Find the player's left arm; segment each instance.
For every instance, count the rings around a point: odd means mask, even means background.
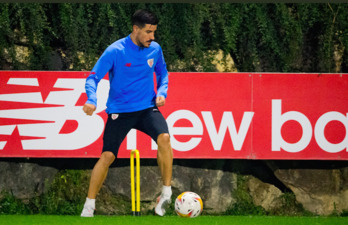
[[[157,89],[156,106],[158,106],[159,107],[164,105],[165,104],[165,100],[167,96],[168,84],[168,79],[169,73],[168,73],[166,65],[161,47],[159,53],[160,54],[156,64],[155,67],[156,76],[157,84]]]

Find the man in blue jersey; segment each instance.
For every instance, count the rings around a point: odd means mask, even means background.
[[[158,43],[154,42],[154,34],[157,29],[158,20],[154,14],[147,10],[137,10],[132,17],[132,33],[126,37],[116,41],[106,49],[93,68],[86,81],[85,87],[88,99],[83,108],[84,112],[88,115],[92,115],[96,109],[97,103],[96,93],[98,82],[109,72],[110,88],[106,111],[108,116],[104,131],[102,155],[94,167],[91,176],[88,194],[81,217],[93,217],[95,208],[95,199],[107,175],[109,167],[115,160],[120,145],[129,131],[133,128],[137,129],[149,135],[158,144],[157,159],[162,178],[163,185],[161,194],[157,200],[157,204],[155,208],[155,213],[161,216],[165,215],[165,207],[170,201],[172,192],[171,187],[173,155],[170,140],[167,123],[157,107],[163,106],[167,95],[168,81],[168,73],[164,59],[162,50]],[[157,82],[157,95],[154,90],[153,73],[156,72]]]

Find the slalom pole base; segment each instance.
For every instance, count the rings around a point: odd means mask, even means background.
[[[132,211],[132,215],[135,216],[141,216],[141,213],[137,211]]]

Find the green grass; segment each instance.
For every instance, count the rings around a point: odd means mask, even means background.
[[[135,217],[129,216],[96,216],[93,218],[82,218],[78,216],[66,216],[44,215],[0,215],[0,225],[28,225],[26,224],[35,225],[113,225],[111,224],[120,225],[151,225],[155,224],[176,225],[216,225],[221,224],[228,225],[232,224],[241,225],[343,225],[348,224],[348,217],[290,217],[268,216],[200,216],[196,218],[181,218],[177,216],[164,216],[166,217],[148,216]]]

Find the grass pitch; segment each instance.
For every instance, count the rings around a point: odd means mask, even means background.
[[[92,218],[82,218],[78,216],[66,216],[44,215],[0,215],[0,224],[3,225],[76,225],[104,225],[109,224],[132,225],[151,225],[155,224],[176,225],[216,225],[221,224],[228,225],[232,224],[241,225],[344,225],[348,224],[348,217],[291,217],[269,216],[200,216],[196,218],[181,218],[177,216],[167,216],[163,217],[153,216],[143,216],[139,217],[125,216],[96,216]]]

